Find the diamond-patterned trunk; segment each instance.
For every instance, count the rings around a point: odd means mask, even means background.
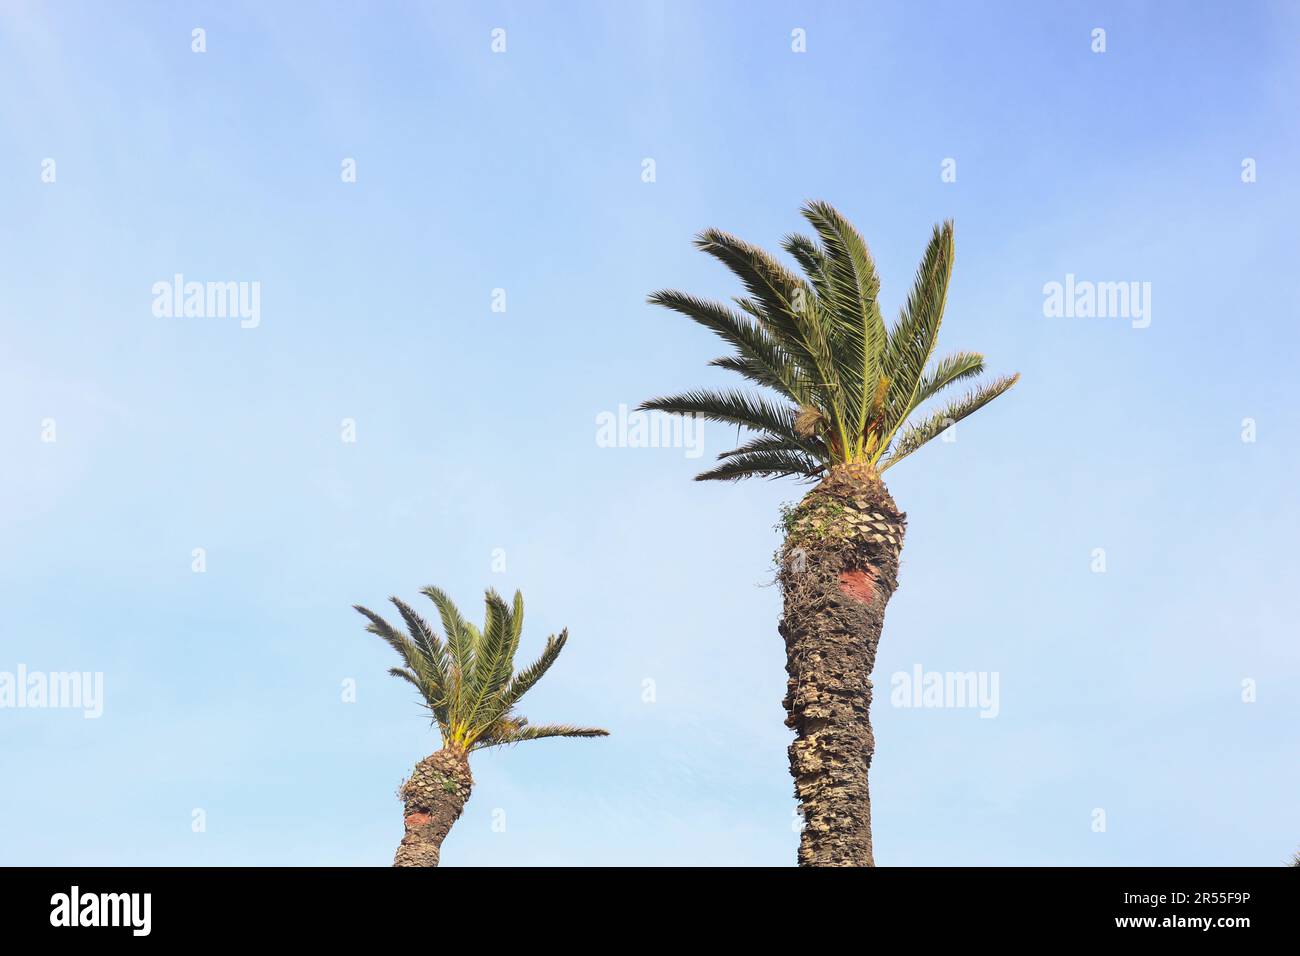
[[[789,749],[790,768],[804,821],[798,859],[803,866],[873,866],[868,774],[875,746],[868,713],[872,696],[871,679],[886,605],[896,587],[906,516],[898,510],[882,481],[869,465],[836,465],[790,515],[779,577],[784,595],[784,613],[780,628],[787,650],[786,724],[797,734]]]
[[[394,867],[434,867],[438,865],[441,845],[469,799],[473,783],[466,754],[458,750],[443,748],[419,762],[400,790],[404,806],[405,833],[394,858]]]

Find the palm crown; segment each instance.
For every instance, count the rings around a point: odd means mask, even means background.
[[[782,243],[807,277],[797,276],[765,251],[718,230],[708,229],[696,238],[696,246],[719,260],[741,280],[749,294],[732,300],[739,309],[672,290],[655,292],[648,300],[681,313],[712,330],[735,349],[733,353],[712,362],[776,393],[776,400],[761,392],[695,390],[642,403],[643,409],[693,415],[746,428],[758,434],[720,457],[720,465],[697,476],[697,480],[731,480],[755,475],[812,477],[837,464],[865,463],[880,472],[901,461],[956,422],[979,409],[1015,384],[1019,375],[995,378],[928,414],[917,412],[945,389],[980,375],[985,367],[982,354],[958,352],[932,362],[954,257],[952,221],[935,227],[911,292],[893,328],[885,326],[877,298],[879,282],[867,244],[853,226],[828,203],[813,201],[801,209],[818,239],[792,233]]]
[[[565,725],[532,725],[513,709],[523,695],[547,672],[568,640],[567,629],[548,638],[540,658],[516,674],[513,661],[521,638],[524,612],[522,594],[515,592],[512,607],[494,590],[487,590],[485,624],[482,630],[465,620],[447,594],[434,586],[421,591],[437,606],[444,633],[442,637],[418,614],[398,597],[390,598],[406,625],[406,634],[363,606],[353,605],[369,621],[366,630],[379,636],[397,651],[406,666],[390,668],[389,673],[412,684],[419,692],[440,730],[444,746],[465,751],[549,737],[606,737],[606,730]]]

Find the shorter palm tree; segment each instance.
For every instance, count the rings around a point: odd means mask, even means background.
[[[407,626],[404,633],[364,606],[353,605],[369,621],[366,630],[379,636],[398,652],[405,666],[390,668],[389,673],[415,686],[441,734],[442,748],[419,762],[399,791],[404,804],[405,833],[394,858],[394,866],[438,866],[441,844],[464,809],[473,785],[467,756],[474,750],[550,737],[599,737],[608,735],[606,730],[557,724],[532,725],[514,709],[519,700],[552,666],[568,639],[568,629],[548,637],[541,655],[533,664],[516,673],[513,666],[521,635],[524,613],[522,594],[515,592],[512,607],[494,590],[487,590],[485,624],[482,630],[465,620],[446,593],[432,585],[421,590],[437,607],[443,628],[443,637],[397,596],[389,598]]]

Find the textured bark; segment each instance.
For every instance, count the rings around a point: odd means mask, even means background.
[[[872,691],[871,679],[886,605],[896,586],[905,521],[874,469],[863,465],[835,466],[789,516],[780,577],[785,603],[780,630],[787,648],[786,724],[797,734],[789,749],[790,767],[804,822],[797,861],[804,866],[873,866],[868,774],[875,747],[869,716]]]
[[[434,867],[438,865],[441,845],[469,799],[473,783],[466,754],[460,751],[444,748],[419,762],[400,790],[404,806],[405,833],[394,859],[394,867]]]

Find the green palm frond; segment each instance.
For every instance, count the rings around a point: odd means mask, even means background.
[[[405,664],[418,675],[427,665],[418,648],[410,638],[398,631],[378,614],[360,605],[354,605],[354,609],[366,617],[369,622],[366,627],[367,631],[378,636],[391,646],[399,655]]]
[[[950,220],[940,226],[936,226],[917,272],[912,290],[896,324],[891,331],[885,359],[885,372],[890,381],[887,399],[890,429],[881,445],[881,452],[906,420],[936,345],[940,325],[942,321],[953,257],[953,228]]]
[[[388,673],[392,676],[403,679],[414,686],[423,696],[425,691],[424,687],[414,673],[406,668],[390,667]]]
[[[431,656],[421,640],[411,638],[397,630],[378,614],[360,605],[353,605],[368,620],[365,630],[378,636],[395,649],[407,667],[390,669],[389,673],[407,680],[417,688],[440,726],[447,724],[447,686],[446,675],[440,662]]]
[[[649,300],[684,314],[714,331],[736,351],[710,364],[737,373],[766,392],[696,390],[643,403],[641,409],[696,415],[717,422],[742,426],[755,433],[746,443],[719,456],[720,464],[696,477],[702,480],[729,480],[752,476],[815,476],[838,464],[864,463],[882,470],[910,454],[939,432],[933,429],[958,414],[963,418],[1014,384],[1015,378],[1000,379],[920,424],[908,424],[915,412],[950,386],[978,377],[985,369],[982,355],[962,351],[933,362],[953,264],[954,234],[951,220],[934,228],[906,303],[892,329],[885,326],[878,301],[880,280],[866,242],[848,220],[827,203],[813,201],[801,210],[816,236],[787,235],[782,245],[806,275],[802,279],[764,251],[720,230],[706,230],[695,239],[698,247],[723,263],[740,279],[748,295],[733,300],[740,311],[675,291],[656,291]]]
[[[608,731],[601,729],[558,724],[550,725],[524,726],[498,740],[493,741],[492,745],[520,743],[524,741],[556,737],[589,738],[608,736]]]
[[[710,228],[702,231],[695,239],[695,245],[727,266],[744,284],[750,296],[762,302],[768,311],[789,313],[791,293],[802,281],[766,251],[724,231]]]
[[[503,706],[510,708],[546,673],[558,657],[568,639],[568,632],[565,628],[558,636],[552,635],[548,637],[542,653],[538,660],[515,675],[501,696]]]
[[[984,370],[984,356],[973,352],[959,352],[945,357],[932,365],[923,377],[910,409],[914,410],[952,384],[980,375]]]
[[[673,396],[651,399],[638,406],[643,410],[655,410],[668,413],[694,415],[707,420],[736,425],[784,438],[797,446],[802,442],[795,430],[796,413],[792,406],[776,403],[761,394],[736,391],[715,391],[699,389]]]
[[[755,321],[736,312],[724,304],[705,300],[686,293],[670,290],[662,290],[649,295],[648,301],[685,315],[712,331],[738,351],[737,359],[746,362],[750,377],[758,383],[774,389],[794,401],[801,401],[800,396],[806,396],[807,387],[799,368],[765,329]]]
[[[448,595],[436,587],[421,589],[437,605],[445,633],[440,637],[421,617],[397,598],[391,598],[411,631],[410,637],[399,632],[380,616],[358,604],[353,607],[368,620],[366,630],[377,635],[397,651],[406,666],[389,668],[388,673],[414,686],[434,716],[445,745],[466,751],[548,736],[604,736],[606,731],[558,725],[533,728],[513,709],[523,695],[549,670],[567,641],[568,631],[548,637],[540,658],[515,675],[514,660],[522,635],[524,603],[519,591],[510,605],[492,588],[485,593],[485,622],[482,630],[464,619]]]
[[[483,749],[504,744],[508,742],[510,738],[528,723],[526,718],[506,714],[485,726],[480,728],[474,739],[471,750]]]
[[[741,281],[748,292],[752,306],[745,300],[736,300],[738,304],[757,317],[768,331],[807,368],[817,368],[818,357],[810,350],[798,321],[799,313],[796,291],[807,288],[806,284],[765,251],[736,237],[716,229],[708,229],[699,234],[695,241],[696,246],[728,267]],[[821,371],[828,375],[831,370],[828,366]]]
[[[389,600],[398,610],[408,628],[412,641],[425,658],[433,670],[440,683],[445,680],[448,664],[448,657],[444,644],[427,622],[404,602],[392,595]]]
[[[802,368],[813,394],[820,396],[832,421],[840,422],[844,391],[838,387],[833,354],[824,316],[820,310],[815,289],[787,269],[765,251],[719,230],[709,228],[696,237],[696,246],[729,267],[745,286],[751,297],[737,299],[736,304],[756,318],[760,324]]]
[[[752,439],[732,450],[718,454],[719,461],[746,454],[768,452],[787,452],[806,455],[818,461],[825,456],[825,450],[818,439],[806,439],[799,445],[795,445],[786,439],[775,436],[763,435]]]
[[[471,687],[472,695],[466,714],[466,720],[472,729],[500,715],[493,709],[493,699],[510,675],[513,664],[510,653],[514,629],[511,610],[494,589],[488,589],[485,601],[485,624],[482,634],[482,646],[477,656]]]
[[[736,372],[757,385],[771,388],[784,397],[799,404],[807,404],[813,401],[809,385],[803,378],[802,373],[795,369],[782,379],[774,377],[769,367],[748,357],[736,355],[734,356],[723,356],[709,362],[710,366]]]
[[[829,283],[828,265],[821,249],[813,239],[801,234],[791,232],[782,241],[782,246],[798,263],[820,296],[828,298],[834,294],[834,290]]]
[[[472,669],[473,661],[473,628],[465,620],[447,594],[438,588],[430,586],[420,591],[435,604],[441,618],[448,651],[451,663],[461,675],[468,675]]]
[[[766,451],[762,452],[740,453],[734,452],[715,467],[695,476],[696,481],[719,480],[737,480],[743,478],[759,476],[772,478],[779,477],[813,478],[823,467],[814,457],[796,451]]]
[[[880,467],[879,471],[884,471],[910,455],[954,424],[978,410],[1009,389],[1019,380],[1019,374],[999,378],[989,383],[974,389],[964,397],[916,424],[909,426],[901,433],[891,449],[889,456]]]
[[[838,379],[847,392],[847,402],[854,421],[855,442],[860,441],[869,417],[869,400],[882,373],[882,365],[888,342],[888,334],[877,300],[880,282],[867,243],[847,219],[826,202],[814,201],[806,204],[802,213],[821,239],[821,272],[827,278],[823,286],[832,300],[830,312],[835,324],[837,346],[835,357]]]
[[[507,662],[510,666],[506,673],[507,679],[513,669],[513,662],[521,640],[524,612],[524,604],[522,593],[516,589],[510,611],[510,626],[508,640]]]
[[[445,699],[433,688],[419,679],[416,674],[406,668],[389,668],[388,673],[392,676],[402,679],[411,684],[420,693],[424,706],[428,708],[440,730],[449,725],[449,716]]]

